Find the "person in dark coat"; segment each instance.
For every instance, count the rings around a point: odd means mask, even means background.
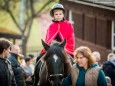
[[[10,51],[11,42],[4,38],[0,38],[0,86],[17,86],[16,83],[13,71],[11,65],[10,61],[8,60],[7,59],[8,56]]]
[[[113,86],[115,86],[115,54],[111,53],[109,53],[108,57],[108,61],[107,61],[103,63],[103,67],[102,68],[106,76],[110,77],[112,85]]]
[[[18,86],[25,86],[24,72],[20,65],[20,64],[18,60],[18,56],[20,51],[20,49],[18,45],[13,45],[11,48],[11,52],[9,58],[8,58],[11,62],[11,63],[15,77],[17,85]]]

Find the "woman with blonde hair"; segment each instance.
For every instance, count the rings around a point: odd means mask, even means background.
[[[95,61],[91,51],[88,47],[84,46],[82,46],[78,48],[74,51],[74,59],[76,63],[71,69],[71,74],[65,78],[63,79],[62,86],[71,86],[69,85],[76,86],[107,86],[107,82],[103,71],[101,69],[96,63],[95,65]]]

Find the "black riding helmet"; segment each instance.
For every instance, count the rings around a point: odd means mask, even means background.
[[[60,9],[63,10],[65,16],[65,10],[62,4],[57,4],[59,3],[55,4],[52,8],[50,12],[51,17],[55,16],[53,15],[53,11],[56,9]]]

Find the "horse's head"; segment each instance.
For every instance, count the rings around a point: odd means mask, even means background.
[[[66,52],[64,51],[64,47],[66,43],[66,40],[65,40],[61,43],[52,43],[51,46],[50,46],[43,41],[42,42],[42,43],[44,47],[44,48],[47,52],[44,58],[44,60],[45,60],[48,73],[48,79],[51,85],[54,86],[61,86],[62,78],[63,80],[65,72],[64,67],[66,66],[64,66],[66,62],[68,57],[67,56]]]

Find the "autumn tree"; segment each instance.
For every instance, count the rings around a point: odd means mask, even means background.
[[[0,0],[0,11],[6,11],[11,17],[15,24],[19,30],[21,34],[22,38],[22,52],[26,57],[27,48],[26,46],[30,35],[31,29],[33,22],[33,21],[35,18],[39,18],[39,16],[38,15],[52,3],[58,2],[58,0]]]

